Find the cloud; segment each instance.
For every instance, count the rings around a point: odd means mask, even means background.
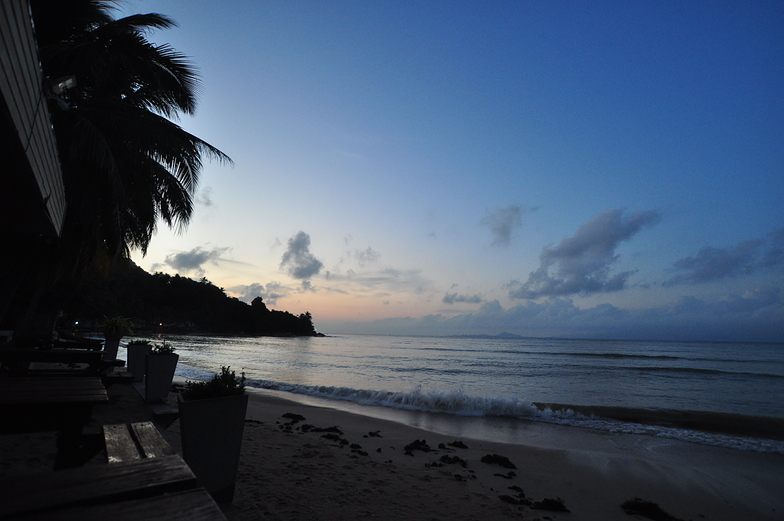
[[[681,284],[696,284],[722,280],[751,274],[762,268],[775,268],[784,264],[784,227],[768,234],[768,239],[757,239],[742,241],[734,246],[723,248],[718,248],[707,246],[702,248],[694,255],[683,258],[675,262],[671,269],[679,273],[664,282],[663,286],[671,286]]]
[[[459,295],[456,293],[448,293],[443,296],[442,302],[446,304],[463,303],[481,303],[482,301],[481,295],[477,294],[473,295]]]
[[[211,199],[211,193],[212,189],[209,187],[204,187],[200,193],[196,196],[195,202],[200,205],[207,207],[213,206],[213,203]]]
[[[526,282],[521,284],[517,280],[510,283],[509,297],[513,299],[534,299],[542,297],[568,296],[580,293],[588,294],[593,293],[618,291],[624,288],[633,271],[626,271],[612,275],[610,270],[620,257],[614,252],[620,243],[629,240],[643,228],[657,223],[660,219],[660,214],[655,211],[638,212],[627,216],[622,208],[603,212],[582,225],[573,236],[565,238],[555,247],[545,247],[540,254],[540,267],[535,271],[530,273]]]
[[[363,291],[383,291],[389,294],[410,293],[422,294],[433,290],[433,281],[422,276],[422,271],[413,269],[409,270],[401,270],[389,267],[377,270],[357,272],[351,269],[342,274],[329,271],[327,278],[330,282],[341,283],[344,288],[348,284]]]
[[[673,269],[684,273],[665,281],[664,285],[669,286],[681,283],[702,283],[736,277],[742,274],[751,274],[757,261],[759,249],[762,244],[761,240],[742,241],[734,247],[726,248],[715,248],[707,246],[700,249],[696,255],[683,258],[674,263]]]
[[[298,279],[308,279],[319,273],[323,265],[309,250],[310,244],[310,238],[307,233],[300,231],[288,240],[288,246],[287,251],[282,255],[281,268],[287,267],[289,275]]]
[[[381,254],[369,247],[365,250],[355,250],[353,255],[357,260],[360,267],[364,267],[369,264],[374,263],[378,260]]]
[[[204,250],[200,247],[196,247],[190,251],[167,255],[163,264],[170,267],[181,274],[194,274],[199,277],[203,277],[205,272],[202,266],[209,262],[216,265],[222,254],[232,249],[228,247],[220,248],[215,248],[211,250]],[[152,266],[154,271],[159,265]]]
[[[727,295],[713,301],[708,301],[692,296],[682,296],[662,306],[639,309],[622,309],[607,303],[580,309],[571,298],[549,298],[539,302],[530,301],[506,309],[496,300],[482,304],[478,311],[448,317],[440,314],[430,315],[420,318],[398,317],[365,322],[341,323],[335,328],[346,333],[427,335],[496,334],[504,331],[534,337],[596,338],[601,339],[712,340],[784,342],[784,292],[776,287],[750,290],[742,294]]]
[[[261,297],[265,303],[272,306],[276,305],[278,300],[285,297],[293,291],[283,286],[279,283],[275,281],[271,281],[265,286],[259,283],[254,283],[247,285],[236,286],[228,289],[233,293],[240,295],[239,300],[250,303],[257,297]]]
[[[769,248],[761,260],[760,264],[763,267],[771,268],[784,265],[784,227],[783,227],[773,231],[769,234],[770,240]]]
[[[486,215],[480,222],[480,224],[488,226],[493,236],[492,245],[507,245],[510,243],[513,230],[522,226],[522,211],[520,207],[516,205],[510,205],[504,208],[496,208],[486,210]]]

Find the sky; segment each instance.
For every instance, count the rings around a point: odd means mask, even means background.
[[[246,303],[260,295],[269,308],[312,313],[317,330],[329,334],[348,333],[446,335],[511,333],[539,337],[784,341],[784,6],[781,2],[343,1],[205,1],[129,0],[121,13],[157,12],[172,17],[180,27],[148,34],[150,41],[170,44],[195,62],[203,79],[196,116],[181,118],[179,125],[230,155],[235,164],[204,163],[192,219],[186,230],[159,228],[145,256],[135,251],[131,258],[143,269],[209,280]]]

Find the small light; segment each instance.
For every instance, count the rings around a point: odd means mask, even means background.
[[[64,91],[68,89],[74,88],[76,85],[76,80],[74,75],[68,75],[55,80],[51,88],[52,93],[56,95],[60,94]]]

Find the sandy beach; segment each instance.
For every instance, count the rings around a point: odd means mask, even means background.
[[[676,519],[740,520],[745,519],[780,519],[784,513],[784,456],[726,449],[642,436],[616,434],[543,424],[531,424],[529,445],[505,444],[449,436],[388,421],[289,401],[273,393],[253,391],[248,412],[238,486],[270,520],[370,518],[396,520],[479,519],[543,519],[630,520],[620,504],[636,498],[656,503]],[[405,448],[418,440],[425,441],[429,451]],[[488,455],[503,456],[493,463],[481,462]],[[558,512],[558,498],[569,512]],[[316,432],[335,426],[341,432]],[[515,468],[502,466],[505,457]]]
[[[402,520],[486,519],[605,520],[646,519],[639,515],[629,516],[620,505],[635,498],[655,503],[677,520],[780,520],[784,511],[784,455],[719,448],[646,436],[619,434],[531,422],[515,437],[525,443],[495,443],[444,432],[480,433],[470,419],[424,415],[418,420],[427,430],[397,422],[293,401],[285,394],[251,389],[235,502],[224,510],[229,519],[238,521],[363,519]],[[21,437],[3,437],[1,474],[51,470],[56,436],[45,433]],[[96,408],[91,426],[94,431],[103,423],[151,420],[154,416],[131,386],[117,385],[110,388],[111,404]],[[179,448],[179,424],[176,420],[162,431],[175,450]],[[87,465],[105,464],[104,456],[98,453]]]

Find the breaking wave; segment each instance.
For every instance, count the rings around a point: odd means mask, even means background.
[[[248,386],[335,400],[345,401],[363,405],[386,407],[405,410],[478,417],[485,416],[512,418],[600,430],[613,433],[640,434],[735,449],[784,454],[784,441],[700,431],[657,425],[643,424],[617,420],[589,414],[583,414],[567,408],[551,409],[547,407],[542,408],[513,396],[508,398],[471,396],[458,389],[447,392],[425,392],[419,385],[407,393],[358,389],[342,387],[292,384],[262,380],[248,380]]]

